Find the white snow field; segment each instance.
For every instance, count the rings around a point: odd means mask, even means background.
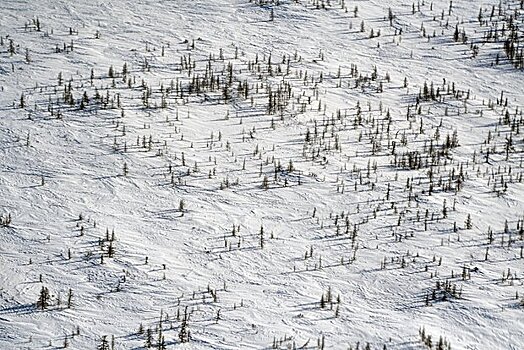
[[[523,56],[524,2],[517,0],[400,1],[396,0],[102,0],[0,0],[0,349],[479,349],[524,349],[524,206],[523,159],[524,60]]]

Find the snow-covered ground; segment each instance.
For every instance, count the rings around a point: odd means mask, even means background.
[[[463,0],[408,3],[396,0],[282,0],[278,1],[218,0],[110,0],[106,1],[6,0],[0,1],[0,216],[0,349],[102,348],[104,335],[113,349],[144,349],[150,331],[153,348],[208,349],[365,349],[428,349],[419,333],[431,336],[435,349],[441,336],[454,349],[524,349],[523,230],[524,211],[523,146],[524,70],[509,63],[503,45],[509,35],[508,18],[524,29],[522,1]],[[50,292],[47,308],[36,305],[43,287]],[[483,40],[496,27],[498,39]]]

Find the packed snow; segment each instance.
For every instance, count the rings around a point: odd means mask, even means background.
[[[59,0],[2,0],[0,4],[0,216],[0,349],[270,349],[524,349],[523,231],[524,219],[523,150],[524,67],[522,55],[523,2],[519,0],[446,1],[352,0],[140,0],[75,1]],[[509,39],[517,55],[509,57]]]

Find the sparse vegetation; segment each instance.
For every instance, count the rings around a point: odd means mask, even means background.
[[[33,18],[15,4],[5,7],[6,20],[0,24],[0,141],[2,156],[0,232],[6,276],[0,289],[0,319],[21,327],[14,335],[0,336],[0,348],[18,346],[30,338],[30,347],[170,349],[184,343],[207,347],[270,347],[274,349],[326,349],[343,345],[352,350],[418,348],[449,350],[452,342],[465,346],[512,348],[523,342],[519,335],[505,338],[477,337],[478,327],[462,321],[473,318],[484,327],[509,329],[521,320],[519,309],[523,307],[521,274],[524,245],[522,132],[524,93],[522,89],[524,8],[523,1],[420,1],[407,3],[336,0],[250,0],[228,3],[216,1],[123,4],[117,0],[95,15],[84,3],[45,7],[36,1]],[[412,324],[424,314],[438,313],[442,320],[427,328]]]

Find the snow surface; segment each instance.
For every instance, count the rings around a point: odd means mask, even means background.
[[[524,210],[522,175],[523,138],[513,131],[513,147],[507,158],[503,150],[511,128],[498,122],[506,111],[522,123],[524,85],[522,72],[508,64],[490,65],[497,53],[504,57],[501,43],[483,44],[477,57],[472,57],[470,45],[452,41],[456,22],[472,40],[480,40],[486,28],[478,26],[477,15],[481,5],[489,13],[498,0],[454,0],[451,16],[448,1],[422,2],[414,15],[411,3],[394,0],[344,1],[331,0],[326,9],[317,9],[312,1],[281,1],[260,6],[246,0],[110,0],[106,1],[2,0],[0,4],[0,87],[0,214],[13,217],[10,225],[0,228],[0,349],[61,349],[67,337],[70,349],[95,349],[104,335],[114,335],[115,349],[143,349],[145,336],[137,333],[140,324],[153,330],[153,346],[157,343],[160,318],[167,348],[206,349],[316,348],[323,340],[325,348],[346,349],[369,343],[372,349],[425,349],[418,333],[421,327],[436,340],[444,336],[454,349],[524,349],[523,260],[519,255],[524,242],[518,232]],[[446,164],[433,168],[435,181],[462,165],[465,177],[461,191],[428,191],[429,167],[409,169],[394,167],[390,141],[396,141],[397,151],[422,150],[438,129],[442,140],[456,130],[460,146],[451,150]],[[221,90],[176,98],[174,92],[167,97],[167,108],[160,108],[162,91],[175,79],[187,85],[195,73],[203,77],[211,54],[215,74],[234,66],[232,100],[223,103]],[[415,113],[415,99],[426,81],[444,89],[451,82],[470,99],[447,97],[444,102],[421,102],[421,114]],[[276,91],[282,80],[290,84],[293,94],[283,113],[268,114],[267,84]],[[47,105],[63,99],[63,89],[71,79],[73,98],[78,102],[85,90],[91,100],[84,110],[61,103],[52,116]],[[455,283],[461,297],[424,303],[437,281]],[[53,305],[42,311],[35,306],[42,285],[50,289]],[[189,312],[190,342],[178,342],[183,312]],[[93,101],[95,89],[114,100],[114,108],[103,109]],[[371,77],[376,66],[378,76],[356,88],[350,67],[357,65],[359,75]],[[106,230],[115,232],[114,257],[107,257]],[[254,100],[244,99],[235,87],[247,80]],[[190,55],[198,73],[181,70],[181,57]],[[149,108],[144,107],[142,80],[153,90]],[[303,150],[307,130],[313,135],[316,120],[319,138]],[[497,151],[484,162],[488,132]],[[319,300],[330,288],[334,302],[321,309]],[[133,83],[130,89],[120,75],[125,62]],[[404,31],[398,36],[387,20],[389,7],[395,15],[394,26]],[[501,1],[503,8],[517,9],[519,1]],[[485,261],[489,227],[495,234]],[[258,57],[261,73],[247,69]],[[496,105],[502,90],[509,106]],[[494,180],[509,182],[505,191],[500,184],[494,193]],[[73,293],[71,309],[65,305],[69,288]],[[16,54],[8,53],[9,38],[16,44]],[[270,54],[274,76],[265,74]],[[358,102],[363,120],[354,125]],[[408,178],[414,184],[411,196],[405,186]],[[385,132],[390,109],[390,140]],[[471,278],[462,279],[462,269],[470,270]],[[468,213],[474,227],[464,229]],[[108,75],[109,66],[114,66],[115,82]],[[275,178],[274,163],[283,165]],[[56,79],[60,71],[64,80],[59,87]],[[19,109],[22,92],[27,106]],[[42,30],[36,31],[34,19],[38,18]],[[72,43],[74,49],[56,53]],[[370,39],[370,29],[381,34]],[[446,199],[447,218],[441,214]],[[320,154],[312,160],[312,147]],[[265,175],[269,189],[261,187]],[[417,133],[422,119],[424,133]],[[335,150],[335,134],[341,149]],[[382,145],[373,153],[373,143]]]

